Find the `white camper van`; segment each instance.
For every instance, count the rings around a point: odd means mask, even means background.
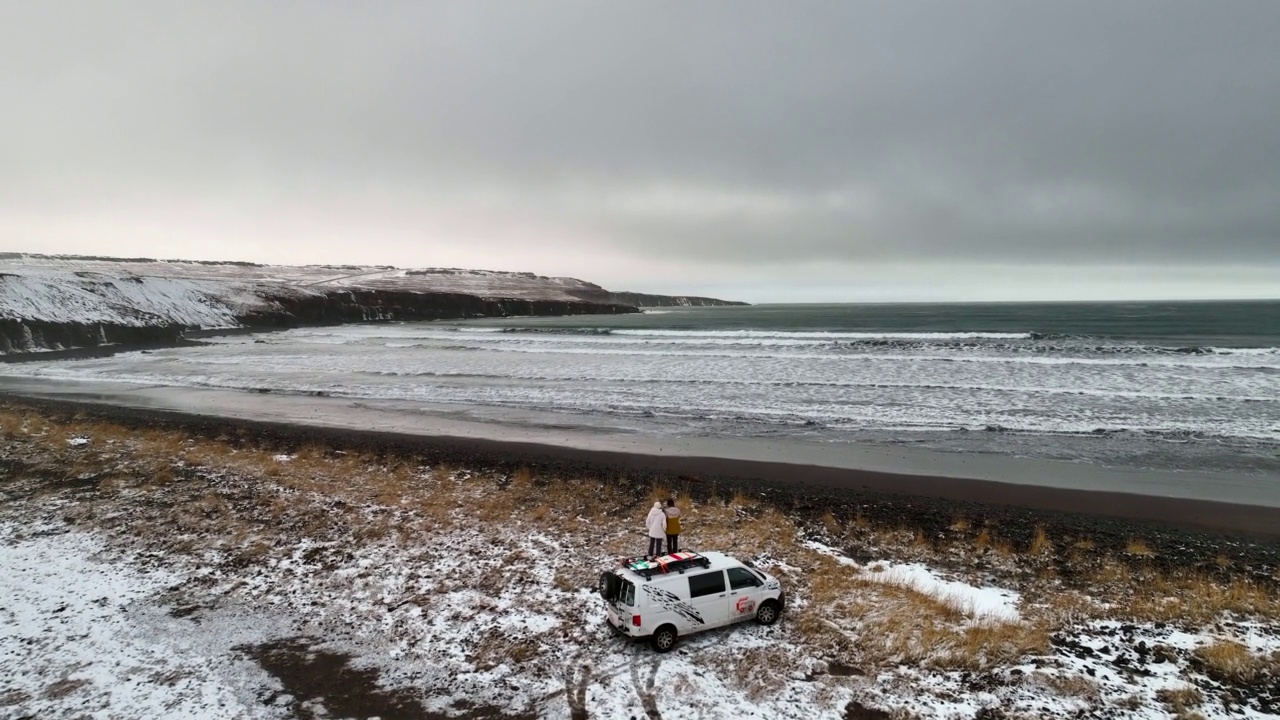
[[[599,589],[606,602],[607,622],[616,633],[629,638],[648,638],[657,652],[667,652],[675,646],[678,637],[751,619],[765,625],[776,623],[785,606],[785,593],[777,579],[720,552],[681,552],[653,558],[630,558],[619,560],[618,566],[601,573]]]

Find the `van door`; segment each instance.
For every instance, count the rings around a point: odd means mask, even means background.
[[[608,618],[611,624],[620,629],[626,628],[624,632],[628,634],[636,630],[630,627],[634,614],[638,614],[637,604],[635,596],[635,587],[632,582],[624,578],[619,578],[619,590],[613,602],[606,606]]]
[[[758,606],[761,601],[761,588],[763,584],[758,577],[745,568],[735,567],[726,569],[729,581],[729,601],[728,605],[729,623],[754,618]]]
[[[718,570],[688,576],[690,602],[698,612],[707,627],[714,627],[726,624],[729,620],[729,607],[724,570]]]

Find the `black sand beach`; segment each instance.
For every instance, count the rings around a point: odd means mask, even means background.
[[[927,537],[943,535],[959,518],[988,528],[1016,546],[1026,546],[1039,527],[1055,537],[1088,539],[1102,550],[1122,553],[1126,543],[1139,537],[1160,548],[1151,562],[1172,567],[1212,567],[1212,560],[1225,552],[1262,575],[1280,559],[1280,507],[1045,485],[796,462],[795,458],[765,459],[690,454],[688,447],[667,454],[644,442],[630,439],[631,451],[601,441],[583,442],[582,428],[539,428],[523,432],[511,430],[507,439],[479,433],[468,423],[435,423],[442,432],[409,431],[381,426],[358,405],[332,398],[298,398],[276,394],[212,393],[199,402],[200,392],[182,393],[186,410],[160,406],[155,394],[126,398],[105,388],[99,393],[34,391],[30,388],[0,393],[7,403],[30,406],[45,412],[105,420],[141,427],[160,427],[286,451],[309,443],[376,454],[413,454],[426,462],[509,471],[524,467],[546,475],[605,477],[633,485],[640,492],[656,483],[693,495],[748,493],[816,520],[828,513],[841,520],[857,517],[916,530]],[[178,391],[167,387],[161,395],[177,401]],[[215,411],[231,395],[239,404]],[[552,436],[564,438],[562,443],[546,441]]]

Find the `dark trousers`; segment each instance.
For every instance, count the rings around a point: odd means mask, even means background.
[[[667,534],[666,545],[668,555],[669,554],[678,552],[678,541],[679,535]]]
[[[662,555],[663,540],[660,538],[649,537],[649,547],[647,555],[652,556]]]

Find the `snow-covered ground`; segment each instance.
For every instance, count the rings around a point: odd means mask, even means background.
[[[22,528],[9,521],[0,527],[0,593],[7,599],[0,613],[0,717],[102,717],[283,718],[320,712],[326,697],[293,697],[289,688],[255,663],[249,649],[293,638],[308,638],[298,651],[338,653],[375,670],[384,687],[420,692],[423,711],[446,713],[467,703],[511,716],[618,718],[841,718],[851,701],[923,718],[970,718],[995,707],[1014,717],[1060,717],[1094,709],[1110,717],[1165,718],[1156,696],[1160,691],[1187,688],[1188,666],[1174,660],[1125,671],[1114,664],[1126,644],[1191,651],[1223,637],[1235,638],[1260,654],[1280,650],[1275,629],[1252,624],[1202,632],[1101,621],[1082,626],[1053,654],[1002,669],[977,690],[969,673],[934,673],[910,666],[887,670],[875,677],[838,676],[821,659],[809,657],[786,629],[748,625],[688,638],[676,653],[664,656],[612,637],[602,622],[599,599],[591,590],[557,591],[547,566],[511,567],[502,592],[489,597],[471,590],[440,590],[441,578],[490,565],[513,552],[535,558],[555,552],[555,540],[532,534],[504,548],[471,531],[434,538],[435,552],[381,543],[353,550],[338,567],[323,566],[316,546],[305,541],[271,565],[244,573],[112,550],[99,535],[50,526]],[[551,638],[560,650],[545,662],[520,664],[522,638]],[[1198,709],[1206,717],[1269,717],[1255,709],[1207,704]],[[916,580],[979,597],[989,592],[916,570]],[[503,637],[490,656],[479,659],[458,638]],[[1065,689],[1084,676],[1093,682],[1084,696],[1063,695]],[[1072,647],[1088,647],[1088,657],[1078,657]]]
[[[42,272],[37,274],[12,274],[0,276],[0,319],[33,320],[56,323],[111,324],[138,326],[178,324],[191,327],[216,328],[234,327],[239,324],[236,318],[238,312],[267,308],[270,304],[254,293],[255,288],[243,283],[222,283],[215,281],[149,277],[86,277],[73,273]]]
[[[835,549],[816,541],[807,541],[803,546],[834,558],[841,564],[858,569],[860,578],[905,587],[940,600],[945,604],[951,606],[977,622],[988,620],[1015,622],[1021,619],[1018,607],[1021,600],[1019,592],[992,586],[977,587],[961,581],[944,579],[934,570],[921,563],[897,563],[886,561],[874,562],[862,567]]]
[[[184,572],[157,566],[155,558],[115,556],[97,535],[44,528],[20,540],[12,522],[0,525],[0,585],[0,667],[4,668],[0,689],[0,717],[225,718],[258,716],[255,699],[239,692],[250,683],[267,679],[261,669],[229,652],[237,635],[246,640],[275,629],[251,613],[213,633],[192,632],[191,624],[178,621],[156,597],[185,579]]]
[[[747,624],[685,638],[666,656],[611,636],[592,585],[597,572],[639,537],[633,517],[604,521],[563,509],[585,501],[530,485],[459,469],[386,467],[355,471],[345,455],[248,450],[155,438],[156,447],[171,447],[170,471],[147,470],[122,449],[136,434],[113,440],[82,431],[46,429],[18,446],[8,425],[0,443],[7,468],[30,462],[0,485],[0,717],[242,718],[339,717],[803,718],[884,717],[942,718],[1092,716],[1126,718],[1168,717],[1177,701],[1206,718],[1268,717],[1265,702],[1214,676],[1196,654],[1232,642],[1254,658],[1278,657],[1280,631],[1264,622],[1224,616],[1204,624],[1081,619],[1054,630],[1050,647],[1009,662],[946,670],[926,660],[855,669],[824,655],[812,626],[833,619],[831,632],[871,646],[875,624],[846,624],[848,608],[821,605],[814,578],[823,575],[884,610],[898,597],[923,599],[956,611],[955,632],[1033,622],[1032,601],[1013,587],[972,579],[925,562],[884,557],[856,562],[831,543],[806,532],[754,558],[781,573],[792,600],[781,624],[769,627]],[[755,534],[746,509],[694,503],[687,514],[690,546]],[[770,543],[787,524],[766,510],[762,516]],[[505,508],[502,492],[523,492],[535,505]],[[54,452],[80,465],[49,466]]]

